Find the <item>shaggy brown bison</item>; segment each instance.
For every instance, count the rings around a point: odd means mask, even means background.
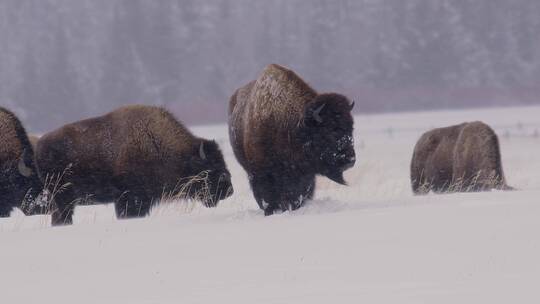
[[[320,95],[292,71],[276,64],[272,64],[266,67],[258,79],[237,90],[231,98],[229,108],[229,126],[230,140],[236,157],[248,174],[250,184],[259,207],[264,210],[266,215],[270,215],[277,209],[286,210],[299,208],[306,199],[312,198],[315,186],[315,178],[317,174],[323,175],[340,184],[345,184],[343,172],[355,164],[355,153],[353,143],[353,119],[351,112],[353,105],[345,96],[333,93]]]
[[[35,200],[39,195],[43,187],[38,177],[34,162],[34,151],[28,137],[24,127],[16,116],[7,109],[0,107],[0,192],[0,217],[8,217],[13,208],[18,207],[27,215],[44,213],[46,211],[38,204],[34,204]]]
[[[52,196],[53,206],[52,221],[53,225],[68,224],[72,222],[72,215],[75,204],[114,202],[117,218],[141,217],[148,214],[152,205],[164,197],[180,197],[200,200],[208,207],[214,207],[219,201],[231,195],[233,190],[229,173],[220,150],[216,142],[195,137],[170,113],[161,107],[134,105],[120,108],[103,116],[92,118],[69,124],[42,136],[37,145],[36,159],[41,177]]]
[[[417,194],[425,194],[431,191],[438,192],[482,191],[493,189],[509,190],[513,188],[506,185],[502,165],[498,138],[494,131],[487,125],[481,122],[472,122],[448,127],[435,129],[422,134],[415,147],[411,163],[411,181],[413,192]]]

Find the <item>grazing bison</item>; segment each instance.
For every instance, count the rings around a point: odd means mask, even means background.
[[[333,93],[320,95],[292,71],[276,64],[272,64],[266,67],[258,79],[237,90],[230,99],[229,112],[229,126],[230,140],[235,156],[248,174],[250,184],[259,207],[264,210],[266,215],[270,215],[277,209],[286,210],[299,208],[306,199],[311,199],[314,192],[316,174],[323,175],[340,184],[345,184],[343,172],[355,164],[355,153],[353,143],[353,119],[351,112],[353,105],[345,96]]]
[[[15,115],[7,109],[0,107],[0,196],[0,217],[8,217],[13,208],[18,207],[27,215],[36,214],[41,214],[45,212],[44,208],[39,205],[34,203],[43,189],[42,184],[38,177],[34,162],[34,151],[24,127]]]
[[[170,113],[162,108],[150,106],[134,105],[120,108],[103,116],[88,119],[66,125],[41,137],[37,144],[36,157],[40,175],[52,197],[53,204],[52,225],[71,224],[74,205],[82,203],[92,203],[114,202],[117,218],[141,217],[148,214],[152,205],[163,198],[175,198],[180,197],[201,200],[207,208],[216,206],[219,200],[224,199],[232,194],[230,174],[226,167],[222,154],[216,142],[195,137]]]
[[[415,147],[411,163],[411,181],[413,192],[417,194],[425,194],[431,191],[437,192],[484,191],[492,189],[499,189],[508,190],[513,189],[506,184],[501,162],[501,158],[498,138],[494,131],[487,125],[481,122],[472,122],[448,127],[435,129],[422,134]]]

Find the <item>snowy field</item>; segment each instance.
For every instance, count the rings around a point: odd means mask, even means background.
[[[1,303],[349,303],[540,303],[540,295],[537,287],[540,270],[540,107],[514,108],[357,116],[355,122],[357,165],[345,174],[350,185],[345,187],[320,178],[315,200],[298,211],[266,217],[258,209],[249,189],[245,173],[235,160],[228,142],[226,126],[197,127],[193,130],[199,136],[218,139],[233,177],[235,194],[214,209],[207,209],[196,203],[176,202],[156,207],[148,219],[116,221],[112,206],[77,207],[74,226],[51,229],[49,216],[24,217],[18,210],[10,218],[0,220],[0,273]],[[508,183],[521,191],[444,195],[412,196],[409,183],[409,164],[416,139],[427,129],[480,119],[493,126],[500,137],[503,163]]]

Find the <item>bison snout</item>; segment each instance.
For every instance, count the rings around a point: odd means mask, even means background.
[[[356,159],[354,156],[350,158],[349,159],[347,163],[344,167],[344,170],[349,169],[353,167],[354,167],[356,160]]]
[[[220,200],[222,200],[226,199],[231,196],[234,192],[234,190],[232,184],[229,184],[221,183],[218,188],[214,191],[208,199],[204,201],[204,205],[207,207],[212,208],[217,206]]]
[[[342,165],[341,167],[342,171],[346,170],[353,167],[354,166],[356,161],[356,157],[354,149],[348,149],[348,150],[341,154],[340,156],[341,162],[342,160]]]

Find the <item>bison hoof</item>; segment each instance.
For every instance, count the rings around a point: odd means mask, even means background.
[[[274,211],[273,208],[268,208],[264,210],[264,215],[267,216],[273,215]]]

